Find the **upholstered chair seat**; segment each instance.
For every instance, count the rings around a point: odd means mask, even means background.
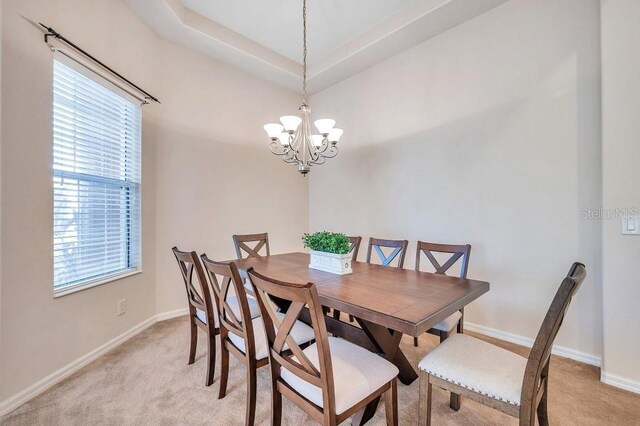
[[[455,334],[443,342],[424,357],[418,365],[419,369],[429,374],[488,397],[519,406],[524,375],[527,359],[507,350],[470,336],[462,334]]]
[[[260,312],[258,304],[256,300],[248,296],[247,300],[252,318],[256,318],[260,316]],[[238,301],[236,297],[229,297],[227,301],[234,313],[238,316],[240,311]],[[196,314],[199,319],[205,323],[206,323],[206,316],[205,312],[201,310],[197,310]],[[217,328],[219,324],[218,317],[216,314],[215,321],[215,325]]]
[[[341,414],[362,400],[370,395],[397,376],[399,371],[397,367],[383,358],[361,347],[344,340],[329,336],[328,340],[330,348],[335,390],[335,400],[336,414]],[[282,379],[300,394],[318,406],[323,408],[323,400],[322,389],[301,379],[283,367],[282,372]],[[318,351],[315,343],[303,350],[303,352],[315,367],[319,369]]]
[[[262,318],[259,317],[252,320],[253,324],[254,336],[256,359],[259,360],[268,357],[268,343],[265,334],[262,322]],[[291,331],[291,336],[300,346],[313,340],[314,338],[314,329],[298,320]],[[234,345],[244,353],[245,351],[245,340],[242,338],[232,333],[229,333],[228,337]],[[276,311],[276,315],[282,320],[284,318],[284,314]],[[285,344],[285,350],[289,346]]]
[[[460,311],[456,311],[456,312],[448,317],[444,320],[434,326],[433,329],[445,332],[449,332],[453,330],[458,324],[463,315]]]
[[[460,404],[453,405],[453,395],[460,395],[519,419],[519,426],[549,426],[548,403],[549,370],[552,347],[571,301],[586,277],[586,269],[583,263],[575,262],[560,285],[552,301],[527,358],[468,335],[458,334],[449,337],[422,359],[418,365],[420,375],[419,426],[431,426],[432,390],[434,386],[452,392],[451,407],[456,411],[460,408]]]

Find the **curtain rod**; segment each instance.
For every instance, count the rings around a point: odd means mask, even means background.
[[[96,58],[63,36],[52,28],[40,23],[38,24],[48,32],[44,34],[44,40],[49,46],[48,37],[53,37],[60,40],[71,47],[75,50],[112,74],[141,93],[145,95],[144,98],[155,102],[160,103],[158,99],[147,92]]]

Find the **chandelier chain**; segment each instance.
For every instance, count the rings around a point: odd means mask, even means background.
[[[307,56],[307,32],[306,9],[306,0],[303,0],[303,105],[308,106],[306,83]]]

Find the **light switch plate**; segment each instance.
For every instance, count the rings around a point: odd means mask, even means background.
[[[621,221],[621,230],[623,235],[640,235],[640,218],[632,217],[623,217]]]

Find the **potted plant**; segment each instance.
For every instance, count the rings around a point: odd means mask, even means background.
[[[304,234],[303,239],[304,247],[310,249],[310,268],[341,275],[352,273],[351,263],[352,257],[350,253],[350,245],[348,237],[345,234],[322,231],[311,234]]]

